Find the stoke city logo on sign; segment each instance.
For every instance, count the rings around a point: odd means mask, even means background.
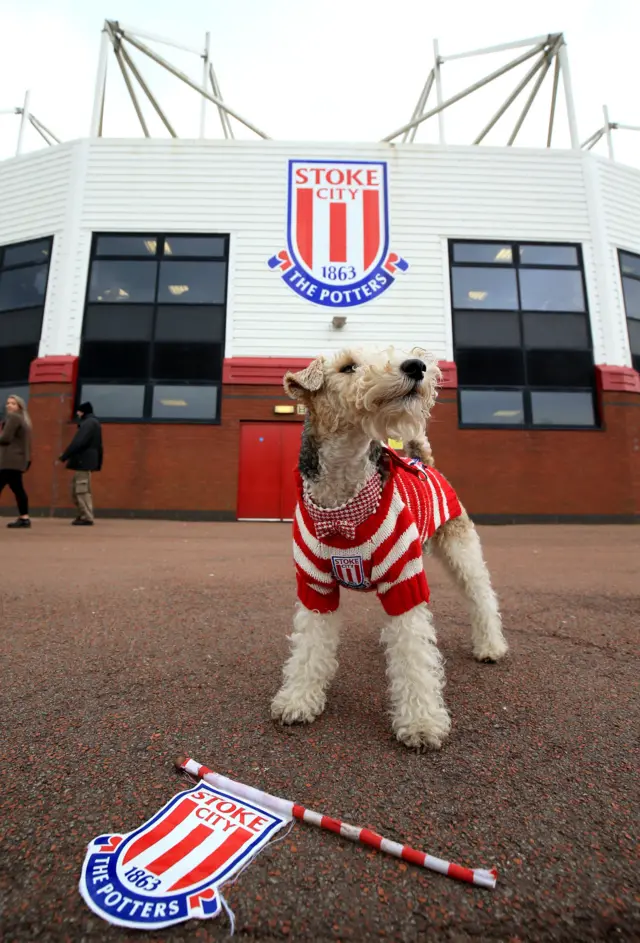
[[[201,782],[193,788],[178,794],[136,831],[122,835],[102,835],[92,841],[88,847],[80,881],[80,891],[85,901],[94,912],[113,924],[140,929],[157,929],[192,918],[213,918],[220,912],[221,904],[217,888],[257,852],[285,822],[279,816]]]
[[[278,271],[287,285],[300,296],[316,304],[340,308],[363,304],[377,297],[393,284],[397,271],[406,272],[409,264],[396,253],[389,251],[388,198],[386,162],[290,160],[288,172],[287,247],[268,260],[269,268]]]

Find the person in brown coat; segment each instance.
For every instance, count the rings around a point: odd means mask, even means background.
[[[23,474],[31,465],[31,422],[24,400],[18,396],[13,394],[7,397],[5,419],[0,430],[0,495],[7,484],[16,498],[19,515],[17,520],[8,524],[8,528],[29,528],[31,524],[29,513],[28,498],[23,485]]]

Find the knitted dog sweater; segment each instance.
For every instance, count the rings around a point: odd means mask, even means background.
[[[293,548],[296,570],[298,599],[306,608],[323,614],[333,612],[339,607],[339,587],[376,592],[387,614],[398,616],[429,600],[429,589],[424,571],[422,556],[424,543],[443,523],[460,515],[462,510],[454,490],[440,473],[416,460],[403,459],[390,449],[384,449],[388,457],[390,474],[383,488],[378,471],[373,475],[358,494],[344,506],[334,509],[322,509],[312,503],[298,472],[298,498],[293,527]]]

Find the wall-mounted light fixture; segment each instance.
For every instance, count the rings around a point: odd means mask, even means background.
[[[282,414],[293,414],[295,411],[295,405],[274,405],[274,413],[279,415]]]
[[[332,325],[334,329],[342,329],[345,325],[347,321],[347,317],[343,316],[335,315],[332,320]]]

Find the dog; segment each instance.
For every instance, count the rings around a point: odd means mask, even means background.
[[[426,429],[441,377],[435,358],[416,348],[407,356],[391,348],[380,352],[346,350],[329,359],[318,357],[305,370],[284,375],[286,393],[307,408],[298,466],[298,499],[294,522],[294,554],[298,592],[290,655],[283,668],[283,683],[271,704],[271,716],[282,723],[311,722],[324,711],[328,687],[336,671],[340,624],[339,587],[376,591],[389,619],[381,635],[386,651],[393,730],[397,739],[411,749],[440,749],[452,725],[442,694],[445,683],[443,663],[436,641],[423,562],[423,551],[434,552],[452,575],[470,606],[473,655],[480,662],[498,662],[507,652],[496,595],[493,590],[476,529],[448,482],[435,468]],[[390,438],[403,440],[407,456],[403,458],[382,444]]]

